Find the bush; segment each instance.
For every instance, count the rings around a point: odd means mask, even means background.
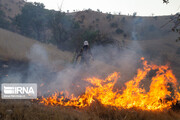
[[[156,16],[152,17],[156,20],[159,18]]]
[[[133,17],[136,17],[137,13],[138,12],[134,12],[133,15]]]
[[[79,29],[80,27],[79,23],[78,22],[74,22],[73,26],[72,24],[73,29]]]
[[[73,33],[80,28],[80,25],[76,22],[71,17],[66,15],[66,14],[59,11],[53,14],[52,13],[48,23],[49,25],[49,27],[52,32],[53,36],[52,37],[54,38],[52,38],[55,42],[58,48],[64,50],[68,49],[67,43],[69,39],[71,39]]]
[[[122,29],[118,28],[117,30],[116,28],[116,33],[118,34],[122,34],[124,31]]]
[[[113,24],[112,22],[110,26],[113,28],[117,28],[118,27],[118,23],[117,22],[113,22]]]
[[[108,21],[111,21],[112,18],[113,20],[114,16],[110,14],[109,13],[106,17],[107,20],[108,18]]]
[[[123,34],[123,37],[126,38],[127,36],[127,34]]]

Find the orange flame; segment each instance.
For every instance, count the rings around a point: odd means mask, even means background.
[[[126,83],[125,82],[126,88],[126,89],[122,91],[122,93],[118,90],[114,92],[114,86],[119,78],[119,73],[115,72],[109,76],[104,80],[93,77],[85,80],[93,85],[92,87],[88,86],[86,89],[84,94],[75,98],[73,94],[68,98],[63,96],[64,92],[57,92],[50,97],[46,98],[42,97],[42,99],[40,99],[40,102],[46,105],[55,105],[70,106],[74,106],[80,108],[87,107],[85,106],[90,106],[93,102],[97,100],[98,101],[105,106],[112,106],[116,107],[120,109],[122,108],[127,109],[132,108],[136,108],[144,110],[161,110],[168,109],[174,104],[178,101],[180,100],[180,94],[178,91],[178,84],[176,79],[172,71],[167,65],[163,66],[158,66],[153,64],[149,65],[142,57],[141,59],[143,62],[143,68],[137,70],[137,75],[131,80]],[[156,75],[150,80],[152,80],[149,91],[146,91],[145,88],[141,88],[140,86],[140,82],[144,79],[151,70],[155,70],[156,71]],[[166,99],[169,98],[171,99]]]

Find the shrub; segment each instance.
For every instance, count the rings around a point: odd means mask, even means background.
[[[113,28],[117,28],[118,27],[118,23],[117,22],[113,22],[113,24],[112,22],[110,26]]]
[[[156,20],[159,18],[156,16],[152,17]]]
[[[127,36],[126,32],[125,34],[124,32],[123,37],[126,38]]]
[[[124,31],[122,29],[118,28],[116,30],[117,35],[118,34],[122,34]]]
[[[125,17],[124,16],[121,20],[122,23],[125,23],[126,21]]]
[[[106,17],[107,20],[108,18],[108,21],[112,21],[110,20],[113,19],[115,17],[111,14],[108,14]]]
[[[137,13],[138,12],[134,12],[133,15],[133,17],[136,17]]]

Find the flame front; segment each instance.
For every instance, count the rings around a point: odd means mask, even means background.
[[[147,60],[146,62],[143,57],[141,60],[143,60],[143,68],[137,70],[137,75],[131,80],[125,83],[126,87],[123,91],[118,90],[114,90],[114,86],[117,82],[117,81],[120,77],[119,73],[115,72],[109,76],[104,80],[93,77],[85,80],[93,85],[92,86],[88,86],[86,89],[84,94],[75,98],[73,94],[68,98],[63,96],[64,92],[57,92],[50,97],[46,98],[42,97],[42,99],[39,99],[42,104],[49,105],[74,106],[80,108],[86,107],[91,105],[93,102],[98,101],[105,106],[113,106],[120,109],[122,108],[127,109],[132,108],[136,108],[144,110],[161,110],[168,109],[174,104],[178,101],[180,100],[180,94],[178,91],[178,84],[176,79],[172,71],[168,66],[168,65],[163,66],[159,66],[152,64],[147,64]],[[145,79],[148,74],[151,70],[152,70],[156,71],[155,75],[152,77],[150,87],[148,91],[145,90],[145,88],[140,87],[140,82],[144,79]]]

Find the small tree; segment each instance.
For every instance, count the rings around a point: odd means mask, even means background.
[[[169,0],[163,0],[163,4],[164,3],[168,4],[169,2]]]
[[[118,28],[116,30],[117,35],[118,34],[122,34],[124,31],[122,29]]]
[[[156,16],[152,17],[156,20],[159,18]]]
[[[110,20],[114,18],[113,15],[109,14],[108,15],[107,13],[106,19],[108,19],[108,21],[112,21]]]
[[[125,34],[124,32],[123,37],[126,38],[127,36],[126,32]]]
[[[48,14],[48,11],[44,9],[44,4],[35,2],[36,3],[26,3],[22,9],[21,14],[17,15],[13,21],[14,23],[20,31],[21,33],[22,34],[29,37],[34,38],[38,40],[42,40],[41,36],[42,37],[43,36],[42,31],[44,30],[44,26],[45,26],[47,22],[46,18]]]
[[[136,17],[137,13],[138,12],[134,12],[133,15],[133,17]]]
[[[126,21],[125,17],[124,16],[121,20],[122,23],[125,23]]]
[[[118,23],[116,22],[114,22],[109,25],[113,28],[117,28],[118,27]]]
[[[71,19],[63,13],[59,11],[57,12],[56,12],[53,14],[51,16],[48,23],[51,30],[53,34],[53,40],[54,38],[56,45],[59,47],[57,48],[64,49],[64,45],[65,41],[69,38],[69,33],[72,27],[74,28],[78,28],[79,27],[78,23],[74,24],[73,23],[72,19]]]

